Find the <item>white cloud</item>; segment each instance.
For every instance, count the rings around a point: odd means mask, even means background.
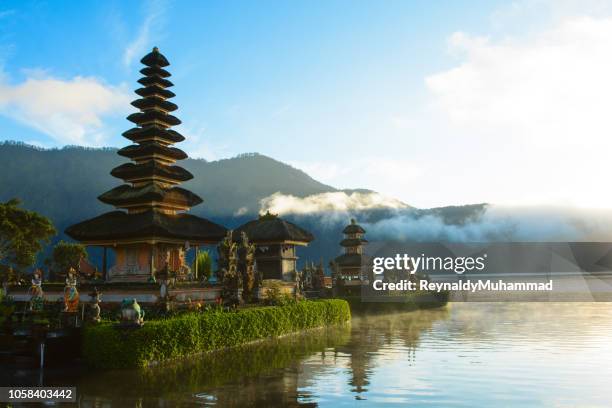
[[[75,144],[89,146],[103,146],[107,138],[104,129],[103,117],[120,113],[124,114],[128,108],[130,98],[125,87],[107,85],[95,78],[78,76],[68,80],[50,77],[39,72],[34,76],[30,77],[20,84],[13,85],[5,82],[0,82],[0,114],[7,116],[48,135],[58,142],[64,144]]]
[[[233,215],[235,216],[239,216],[246,215],[248,212],[248,208],[246,207],[241,207],[236,211],[235,211]]]
[[[156,30],[159,30],[162,25],[162,18],[165,12],[165,2],[160,0],[157,0],[147,3],[147,7],[145,19],[139,29],[137,35],[127,46],[124,51],[123,58],[123,62],[126,67],[130,67],[135,58],[143,57],[146,52],[147,48],[151,46],[150,42],[158,39],[159,35]]]
[[[295,161],[288,163],[296,168],[301,169],[316,180],[338,188],[359,188],[374,189],[383,194],[396,196],[402,192],[402,196],[406,196],[410,200],[410,195],[403,193],[411,190],[412,182],[422,174],[423,170],[408,157],[404,160],[399,160],[388,157],[361,157],[357,155],[342,162]]]
[[[330,213],[334,212],[345,213],[377,209],[403,209],[408,207],[407,205],[398,200],[376,193],[364,193],[356,192],[349,194],[342,192],[332,192],[310,195],[302,198],[291,195],[286,195],[278,192],[261,200],[261,206],[260,213],[270,212],[281,215],[290,214],[303,215],[317,213]]]
[[[609,130],[611,126],[607,119],[612,103],[612,51],[612,19],[596,19],[586,17],[567,20],[554,29],[520,41],[509,40],[494,42],[482,37],[474,37],[461,32],[454,33],[449,40],[452,51],[464,53],[465,59],[460,65],[450,70],[427,77],[426,84],[434,95],[437,103],[453,120],[459,123],[482,126],[508,126],[530,136],[549,138],[572,135],[586,130],[590,134],[599,135]]]
[[[477,172],[470,180],[479,180],[481,189],[488,187],[489,200],[500,202],[564,203],[585,206],[609,206],[612,201],[612,191],[603,187],[602,175],[609,173],[609,155],[612,150],[612,74],[612,18],[578,17],[563,17],[549,29],[499,40],[457,32],[449,36],[450,51],[461,59],[455,67],[426,77],[425,82],[433,98],[433,112],[441,113],[448,123],[450,133],[470,146],[477,161],[470,161],[470,171]]]
[[[611,238],[612,224],[612,213],[608,210],[584,210],[554,206],[516,206],[488,205],[480,215],[460,224],[447,223],[440,217],[432,214],[421,216],[406,212],[371,223],[362,222],[371,240],[397,239],[402,240],[408,239],[426,242],[444,241],[459,242],[486,242],[493,241],[524,242],[539,241],[543,242],[588,241],[607,241]]]

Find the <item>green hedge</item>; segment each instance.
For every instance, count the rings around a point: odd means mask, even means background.
[[[239,345],[258,339],[286,334],[304,329],[345,322],[350,320],[350,309],[347,301],[336,299],[329,300],[303,301],[291,305],[245,309],[237,312],[224,312],[218,311],[186,314],[166,319],[149,321],[140,329],[119,329],[108,323],[86,327],[83,334],[83,355],[90,366],[105,368],[132,367],[144,367],[156,362]]]
[[[127,399],[137,399],[144,390],[155,390],[156,394],[179,395],[192,395],[209,388],[219,387],[229,382],[258,376],[291,366],[296,361],[327,349],[347,345],[350,340],[351,326],[346,324],[339,324],[312,331],[302,331],[264,341],[237,346],[226,352],[217,352],[205,353],[195,358],[183,359],[179,362],[140,369],[136,376],[132,370],[116,370],[108,371],[98,370],[99,374],[85,378],[79,382],[79,389],[83,395],[95,395],[111,404],[115,403],[120,405]]]

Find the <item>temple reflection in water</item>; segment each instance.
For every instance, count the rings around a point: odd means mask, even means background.
[[[117,371],[83,375],[77,380],[68,378],[73,374],[47,375],[46,384],[78,381],[82,407],[130,406],[143,407],[171,407],[199,403],[233,407],[252,406],[319,406],[320,378],[330,378],[325,387],[344,389],[349,387],[354,399],[366,399],[371,376],[376,367],[376,362],[392,351],[389,346],[399,342],[409,355],[409,361],[415,358],[415,351],[421,332],[430,328],[434,322],[447,317],[446,310],[355,317],[351,325],[324,328],[215,353],[207,354],[194,361],[183,361],[168,365],[140,370]]]
[[[303,406],[337,407],[358,405],[377,406],[392,405],[426,407],[449,406],[609,406],[608,382],[612,374],[612,354],[608,351],[612,332],[612,316],[608,303],[494,303],[458,303],[443,309],[381,315],[355,316],[350,326],[320,329],[204,355],[199,358],[144,370],[45,372],[44,383],[49,386],[71,384],[78,387],[80,407],[157,407],[206,406],[236,407]],[[0,370],[0,383],[7,383],[9,376],[12,384],[33,384],[39,371],[8,373]]]

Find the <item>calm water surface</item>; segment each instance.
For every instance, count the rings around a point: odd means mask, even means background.
[[[77,385],[80,395],[80,405],[84,407],[128,406],[140,407],[211,406],[311,406],[334,407],[348,406],[475,407],[612,407],[612,303],[562,304],[538,303],[508,304],[459,303],[443,309],[362,317],[355,316],[350,326],[316,330],[170,365],[145,370],[75,373],[46,372],[44,381],[46,385]],[[24,377],[32,374],[17,372]]]

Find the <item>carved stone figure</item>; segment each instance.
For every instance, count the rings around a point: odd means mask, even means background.
[[[338,294],[338,285],[340,285],[342,281],[341,281],[340,277],[341,277],[340,271],[338,265],[335,261],[331,261],[330,264],[330,268],[332,272],[332,292],[333,296],[337,296]]]
[[[68,312],[73,313],[78,311],[79,301],[79,294],[77,288],[77,281],[76,272],[74,268],[70,268],[66,276],[64,291],[64,312]]]
[[[89,315],[91,322],[99,323],[101,319],[100,315],[101,309],[99,305],[101,298],[101,293],[97,289],[97,287],[94,287],[94,291],[90,295],[92,299],[92,303],[90,306],[90,313]]]
[[[190,267],[186,264],[185,259],[185,251],[183,248],[179,248],[176,252],[178,259],[178,266],[177,275],[180,280],[189,280],[189,281],[193,280],[192,272]]]
[[[29,306],[30,311],[40,311],[43,309],[44,301],[44,295],[42,287],[42,273],[38,268],[34,273],[31,281],[30,294],[31,296]]]
[[[255,260],[254,259],[253,266],[255,278],[255,282],[254,286],[256,289],[260,289],[262,287],[263,283],[263,275],[261,271],[257,268],[257,261]]]
[[[230,249],[233,243],[232,240],[232,232],[230,229],[222,241],[217,247],[218,255],[218,264],[219,268],[218,275],[218,280],[223,283],[224,277],[224,272],[229,270],[229,257]]]
[[[233,275],[237,275],[238,269],[238,248],[237,244],[232,242],[230,245],[229,249],[228,258],[228,272]]]
[[[217,276],[223,287],[222,297],[225,303],[236,304],[243,300],[252,301],[255,296],[255,289],[261,286],[262,280],[257,268],[255,257],[256,246],[250,241],[246,233],[242,232],[239,243],[234,241],[232,232],[230,230],[218,247],[218,267]],[[240,290],[242,290],[242,296],[240,296]]]
[[[303,273],[305,272],[296,271],[295,286],[295,297],[298,298],[302,296],[303,294],[304,288]]]
[[[242,277],[238,269],[238,245],[233,241],[232,232],[228,231],[227,235],[218,247],[219,259],[219,265],[218,276],[222,285],[222,299],[225,304],[236,305],[240,303],[240,289],[242,285]]]
[[[324,288],[324,278],[325,274],[324,272],[323,261],[321,260],[317,266],[315,274],[315,278],[313,281],[313,289],[318,290],[320,290]]]
[[[256,282],[255,259],[255,245],[250,242],[246,232],[241,232],[241,243],[240,254],[242,259],[240,263],[242,279],[242,285],[243,291],[242,295],[246,300],[251,301],[253,297]]]
[[[140,306],[137,302],[135,298],[129,299],[123,299],[121,307],[121,311],[120,316],[122,326],[142,326],[144,323],[144,312]]]

